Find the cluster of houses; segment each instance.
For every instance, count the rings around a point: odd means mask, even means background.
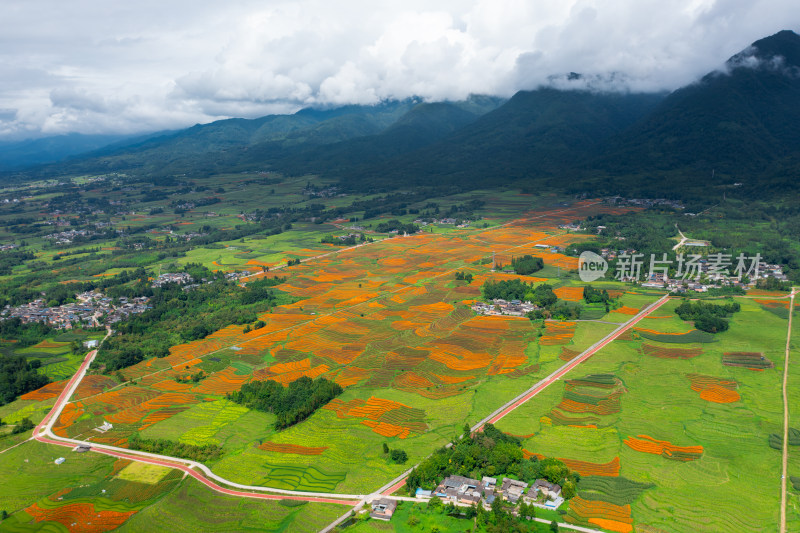
[[[109,324],[117,322],[133,314],[141,313],[149,309],[147,297],[138,297],[129,299],[124,297],[120,298],[118,303],[114,304],[111,298],[105,296],[101,293],[91,291],[76,295],[77,302],[58,306],[48,307],[44,299],[38,299],[30,303],[15,307],[7,305],[0,313],[0,319],[20,318],[23,323],[42,322],[60,329],[71,329],[80,325],[99,326],[101,317],[105,317],[105,323]]]
[[[647,208],[649,207],[658,206],[670,207],[677,210],[682,210],[686,208],[680,201],[661,198],[656,199],[638,198],[626,198],[619,196],[604,198],[605,203],[618,206],[631,206]]]
[[[515,505],[521,501],[544,508],[557,509],[564,501],[561,492],[561,487],[557,484],[553,484],[543,479],[538,479],[532,486],[525,482],[504,477],[498,486],[497,478],[489,477],[483,477],[480,481],[462,476],[449,476],[442,481],[429,497],[437,497],[446,502],[463,505],[475,505],[480,504],[487,508],[491,507],[497,497]],[[426,491],[418,491],[417,497],[426,497]]]
[[[782,282],[790,281],[781,265],[758,261],[757,276],[750,276],[749,282],[745,283],[740,279],[735,269],[737,262],[735,256],[730,264],[721,266],[712,261],[707,256],[698,260],[688,276],[670,278],[668,273],[661,271],[648,272],[650,267],[649,258],[640,258],[641,264],[640,275],[646,276],[642,286],[651,288],[664,289],[677,293],[684,293],[690,291],[705,292],[710,288],[721,286],[729,286],[740,287],[745,290],[751,289],[756,286],[757,279],[772,278]],[[624,257],[630,257],[637,253],[634,249],[618,250],[604,248],[599,251],[601,256],[609,261]],[[688,241],[683,245],[698,247],[709,245],[704,241]],[[753,267],[754,259],[748,257],[745,266],[747,270]],[[621,281],[638,281],[631,275],[622,276]],[[689,265],[684,265],[685,271],[690,269]],[[634,274],[629,269],[626,274]]]
[[[466,228],[470,226],[470,220],[463,220],[447,217],[449,218],[433,219],[417,219],[413,222],[423,227],[432,224],[450,225],[454,225],[460,228]]]
[[[54,240],[57,244],[69,244],[79,237],[88,238],[97,235],[96,232],[84,229],[80,229],[76,230],[68,230],[47,235],[43,238]]]
[[[748,290],[756,287],[757,279],[752,277],[746,284],[735,275],[722,272],[713,272],[708,261],[700,259],[699,274],[691,279],[671,278],[663,272],[651,273],[646,281],[642,283],[642,287],[665,289],[675,293],[683,293],[691,291],[698,292],[706,292],[711,288],[722,286],[732,286]],[[758,279],[768,278],[772,277],[779,281],[784,282],[789,280],[780,265],[760,262],[758,269]]]
[[[523,316],[532,311],[539,308],[530,302],[515,300],[508,301],[503,299],[493,299],[491,303],[483,302],[476,302],[471,307],[478,315],[500,315]]]
[[[11,243],[9,244],[0,244],[0,251],[7,251],[12,250],[18,247],[18,245]]]
[[[311,198],[326,198],[343,197],[347,195],[341,191],[340,187],[336,186],[332,186],[324,188],[319,188],[309,183],[302,191],[302,194]]]
[[[491,477],[483,477],[480,481],[467,477],[454,475],[446,478],[432,491],[418,488],[415,494],[416,498],[424,500],[438,498],[444,502],[460,506],[482,505],[487,511],[498,498],[515,506],[521,501],[538,507],[553,510],[558,509],[564,502],[560,485],[539,478],[532,484],[504,477],[498,486],[498,479]],[[379,520],[390,521],[399,503],[393,498],[381,497],[370,502],[370,517]]]
[[[190,273],[182,272],[180,273],[168,273],[160,274],[152,283],[152,288],[161,287],[170,283],[176,283],[180,285],[186,285],[192,283],[193,279]]]

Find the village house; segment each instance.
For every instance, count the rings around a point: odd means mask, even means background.
[[[23,323],[36,322],[43,322],[57,328],[70,329],[79,325],[100,326],[99,318],[105,316],[105,323],[112,323],[120,320],[132,314],[143,312],[150,308],[147,304],[150,298],[144,297],[134,298],[132,303],[125,298],[120,298],[120,305],[112,305],[112,299],[98,292],[89,291],[75,295],[78,303],[70,303],[59,306],[47,307],[45,301],[41,299],[16,307],[7,306],[0,314],[4,318],[20,318]]]
[[[483,483],[473,479],[460,476],[449,476],[443,480],[441,484],[434,490],[434,494],[444,500],[448,500],[454,503],[461,503],[469,505],[476,504],[481,500],[485,487]]]
[[[538,307],[532,304],[533,303],[517,300],[507,301],[503,299],[494,299],[491,304],[481,302],[477,302],[470,307],[477,313],[483,315],[497,315],[524,316]]]
[[[378,520],[389,521],[393,515],[397,507],[397,501],[386,498],[375,499],[370,503],[372,510],[370,513],[370,517]]]
[[[548,482],[547,480],[541,479],[537,479],[537,481],[532,485],[531,489],[536,493],[540,493],[546,498],[553,499],[557,497],[561,496],[561,486],[557,484]]]
[[[190,283],[192,280],[191,274],[184,272],[180,273],[167,273],[159,275],[157,279],[152,282],[152,287],[160,287],[169,283],[176,283],[182,285]]]
[[[502,484],[500,488],[503,498],[513,504],[516,504],[522,496],[525,490],[528,486],[528,484],[524,482],[507,478],[503,478]]]

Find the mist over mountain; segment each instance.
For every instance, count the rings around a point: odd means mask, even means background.
[[[765,173],[780,174],[782,168],[790,168],[800,159],[800,36],[790,31],[784,31],[758,41],[726,62],[724,70],[709,73],[696,83],[673,92],[648,116],[608,144],[602,157],[593,162],[596,167],[615,175],[624,175],[648,170],[673,176],[675,181],[680,182],[677,172],[710,179],[712,173],[724,181],[725,177],[738,182],[747,182]]]
[[[270,169],[290,174],[317,174],[340,179],[345,187],[387,189],[409,186],[452,185],[469,189],[513,183],[528,186],[539,182],[563,188],[603,192],[642,191],[675,195],[685,189],[739,183],[746,188],[764,190],[793,183],[800,164],[800,36],[788,30],[757,41],[729,59],[722,68],[670,94],[633,93],[586,90],[587,82],[578,73],[558,78],[557,86],[519,92],[508,100],[478,95],[461,102],[426,102],[416,99],[322,109],[305,109],[291,115],[272,115],[256,119],[228,119],[146,139],[133,145],[116,145],[67,162],[41,167],[28,173],[28,177],[66,173],[102,172],[112,170],[163,175]]]
[[[89,152],[131,138],[131,135],[86,135],[75,133],[18,141],[10,141],[0,142],[0,170],[11,170],[20,169],[36,165],[60,161],[68,157]]]

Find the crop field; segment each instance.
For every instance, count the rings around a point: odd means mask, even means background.
[[[318,531],[343,513],[343,506],[331,504],[297,502],[250,500],[224,495],[211,491],[192,478],[186,478],[179,487],[135,515],[116,531],[123,533],[149,533],[160,524],[170,524],[169,530],[175,533],[250,531],[283,532],[301,532]]]
[[[71,377],[77,369],[88,350],[82,349],[74,353],[70,344],[74,341],[82,342],[91,339],[101,339],[104,333],[78,331],[71,333],[62,333],[31,346],[20,348],[16,347],[11,343],[0,342],[0,353],[24,355],[28,360],[38,360],[41,364],[41,372],[54,381],[62,380]]]
[[[732,317],[730,330],[713,336],[714,343],[691,337],[689,342],[660,341],[653,337],[690,330],[691,324],[679,320],[673,312],[678,301],[668,303],[638,325],[634,333],[614,341],[565,377],[563,382],[548,389],[499,422],[498,428],[512,434],[529,436],[522,442],[528,453],[560,457],[584,476],[579,487],[579,498],[570,502],[566,519],[571,523],[617,531],[739,531],[777,528],[780,498],[780,452],[770,447],[770,434],[783,432],[780,384],[787,322],[751,299],[737,298],[743,309]],[[795,455],[789,471],[800,475],[800,449],[790,446]],[[790,502],[790,520],[799,521],[797,490]],[[794,414],[793,425],[800,428],[800,420]],[[794,407],[800,407],[800,398],[794,395]]]
[[[109,531],[161,531],[166,523],[172,531],[228,531],[248,529],[263,531],[310,531],[317,530],[340,514],[341,506],[325,504],[240,499],[221,495],[208,490],[190,477],[184,478],[180,471],[90,453],[82,454],[71,453],[68,448],[46,445],[34,441],[10,451],[0,466],[0,507],[11,515],[0,523],[0,532],[59,531],[98,533]],[[67,459],[58,466],[52,461],[59,455]],[[213,509],[213,513],[197,513],[198,508]]]
[[[477,317],[463,302],[480,298],[483,280],[521,277],[492,271],[485,258],[527,254],[542,256],[548,277],[529,277],[535,283],[569,284],[568,298],[580,297],[583,289],[564,271],[573,259],[533,244],[564,245],[582,236],[565,235],[558,225],[608,208],[587,201],[483,229],[463,229],[393,238],[313,259],[263,276],[287,276],[279,288],[295,300],[259,317],[265,326],[245,333],[243,326],[229,326],[200,340],[172,347],[167,358],[147,360],[124,370],[125,378],[137,382],[119,386],[93,378],[72,399],[53,428],[56,434],[123,446],[134,430],[149,438],[167,438],[190,444],[223,444],[226,453],[212,467],[218,474],[243,483],[257,483],[276,487],[345,492],[366,492],[405,469],[382,454],[382,442],[404,449],[414,463],[459,432],[465,422],[473,423],[562,364],[562,350],[582,351],[615,328],[611,323],[547,321],[541,329],[523,317]],[[274,415],[250,412],[223,399],[250,379],[269,379],[286,384],[302,376],[325,376],[347,388],[342,396],[304,422],[277,433],[271,427]],[[622,304],[633,310],[653,301],[655,297],[623,294]],[[472,284],[453,279],[457,269],[474,273]],[[200,369],[209,374],[198,382],[178,382]],[[610,313],[618,323],[630,318],[625,313]],[[114,428],[104,433],[94,430],[108,421]],[[319,249],[308,244],[308,256],[318,255]],[[620,388],[608,402],[619,402]]]

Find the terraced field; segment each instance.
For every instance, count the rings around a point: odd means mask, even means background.
[[[110,531],[158,531],[168,524],[171,531],[228,531],[251,530],[282,531],[286,530],[317,531],[341,513],[341,506],[326,504],[273,501],[245,501],[210,491],[190,477],[184,479],[180,471],[136,463],[95,454],[74,454],[61,447],[32,442],[9,451],[0,464],[0,507],[12,515],[0,523],[0,532],[57,531],[77,531],[95,533]],[[53,465],[53,458],[65,455],[67,460],[62,465]],[[200,509],[213,509],[213,512],[196,512]]]
[[[567,295],[583,293],[564,271],[574,259],[533,246],[538,243],[562,246],[579,236],[564,235],[557,225],[607,208],[583,201],[569,209],[556,209],[483,231],[473,229],[395,238],[312,260],[264,276],[288,276],[279,287],[297,300],[260,317],[266,325],[245,334],[242,326],[229,326],[199,341],[172,347],[169,357],[148,360],[125,370],[125,377],[136,382],[102,392],[78,391],[54,427],[55,434],[123,446],[135,430],[149,438],[167,438],[190,444],[222,444],[225,455],[212,466],[214,472],[233,481],[285,488],[359,493],[372,490],[406,468],[390,462],[381,451],[383,443],[406,450],[413,463],[457,434],[466,422],[472,424],[562,364],[563,350],[582,351],[631,315],[612,312],[600,322],[547,322],[542,330],[523,317],[476,317],[466,303],[479,298],[482,281],[519,276],[491,272],[485,260],[492,255],[539,255],[559,278],[531,278],[536,282],[568,287]],[[338,401],[302,423],[277,433],[271,429],[272,415],[250,412],[223,399],[250,379],[271,379],[285,384],[302,376],[326,376],[347,388]],[[624,293],[621,304],[627,309],[638,309],[656,298]],[[471,271],[476,278],[471,284],[453,279],[455,270]],[[201,369],[210,374],[196,383],[182,380]],[[115,427],[101,434],[93,430],[107,421]],[[285,453],[292,449],[317,449],[320,453]]]
[[[579,487],[580,499],[571,501],[568,522],[615,531],[750,531],[777,528],[780,499],[780,452],[769,446],[769,434],[783,431],[780,383],[787,322],[748,298],[739,298],[743,310],[732,317],[730,330],[713,336],[714,342],[682,342],[654,340],[689,328],[672,311],[678,302],[668,302],[624,340],[617,340],[567,376],[563,384],[549,389],[498,423],[499,428],[512,434],[532,435],[523,442],[527,451],[567,459],[596,465],[609,476],[605,482],[591,473]],[[757,368],[725,364],[727,352],[757,352],[773,362],[775,367]],[[795,526],[798,522],[796,491],[792,501]],[[619,464],[616,474],[600,465]],[[619,390],[618,403],[607,401]],[[794,471],[799,464],[794,456]]]
[[[242,326],[229,326],[201,340],[172,347],[168,357],[148,360],[125,370],[126,385],[104,376],[87,376],[53,428],[56,434],[124,447],[132,434],[198,445],[217,444],[224,448],[222,458],[209,465],[215,473],[236,482],[305,491],[366,493],[408,468],[391,462],[382,452],[383,443],[406,451],[412,464],[540,379],[573,358],[658,297],[609,283],[620,303],[609,313],[598,307],[583,321],[548,321],[541,327],[521,317],[476,317],[467,305],[480,297],[480,285],[487,280],[515,279],[516,275],[489,271],[492,252],[500,259],[527,254],[542,256],[547,267],[530,281],[553,284],[562,300],[579,300],[583,286],[568,272],[574,259],[533,246],[541,243],[562,246],[577,236],[564,235],[556,226],[604,209],[586,202],[568,210],[558,209],[485,230],[457,230],[400,237],[314,259],[277,272],[259,272],[259,276],[287,276],[278,288],[293,296],[293,301],[259,317],[265,326],[245,333]],[[780,374],[788,311],[774,294],[739,299],[743,309],[732,318],[730,331],[715,335],[700,332],[676,316],[671,302],[497,424],[504,432],[524,436],[525,454],[558,457],[583,476],[578,497],[571,502],[565,519],[575,524],[614,531],[705,531],[754,530],[777,523],[780,474],[776,438],[781,432]],[[45,481],[36,473],[52,464],[52,456],[35,463],[21,490],[0,502],[17,513],[0,527],[0,532],[98,517],[103,529],[146,530],[149,523],[183,514],[195,498],[226,509],[217,516],[195,517],[190,530],[226,531],[260,520],[273,529],[319,529],[342,511],[326,505],[265,502],[241,503],[165,473],[125,471],[126,465],[71,454],[61,477]],[[249,410],[224,398],[250,379],[270,379],[286,384],[301,376],[324,376],[344,386],[345,392],[307,420],[280,432],[273,429],[274,415]],[[38,423],[64,385],[59,381],[0,408],[0,416],[11,424],[27,416]],[[800,459],[790,438],[790,475],[798,480],[790,498],[789,526],[800,524]],[[53,484],[87,477],[103,496],[74,487],[57,497]],[[792,427],[799,428],[800,397],[793,395]],[[7,452],[11,463],[34,448],[28,445]],[[63,341],[52,339],[36,350],[63,350]],[[472,284],[453,279],[456,269],[474,274]],[[309,246],[294,255],[305,258],[327,251]],[[196,382],[186,379],[201,370],[207,375]],[[3,449],[19,441],[0,436]],[[109,431],[95,431],[105,421],[114,425]],[[796,370],[789,378],[799,386]]]

